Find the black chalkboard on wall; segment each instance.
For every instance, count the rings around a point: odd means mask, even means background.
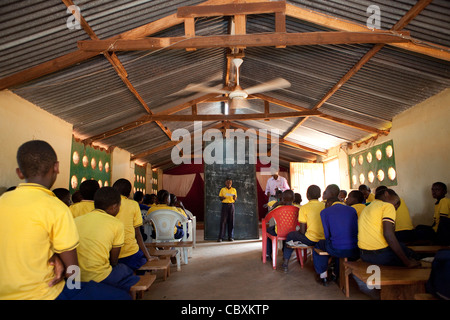
[[[252,239],[258,239],[259,235],[257,205],[257,194],[256,165],[249,162],[247,157],[245,165],[236,163],[231,164],[221,163],[204,164],[205,200],[205,215],[204,219],[205,225],[204,236],[205,240],[217,240],[220,228],[221,202],[219,198],[220,189],[225,186],[225,181],[228,176],[233,181],[232,186],[236,189],[238,197],[235,206],[235,213],[234,236],[235,240]],[[227,231],[225,233],[225,240],[228,236]],[[224,157],[226,156],[224,151]]]

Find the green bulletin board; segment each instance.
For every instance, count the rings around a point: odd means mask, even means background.
[[[146,191],[146,180],[145,182],[146,176],[146,167],[135,164],[134,181],[134,193],[137,191],[142,191],[145,195]]]
[[[71,161],[70,173],[69,190],[72,193],[79,189],[80,184],[87,179],[94,179],[98,181],[101,187],[111,185],[111,174],[110,170],[111,160],[111,156],[109,152],[104,150],[98,149],[82,143],[73,138],[72,140]]]
[[[158,174],[156,170],[154,171],[152,171],[152,192],[150,193],[157,194],[158,190]]]
[[[371,188],[375,188],[381,185],[388,186],[397,186],[397,173],[395,163],[395,155],[393,141],[391,140],[384,143],[354,154],[350,155],[348,159],[349,163],[350,183],[352,189],[357,189],[361,184],[365,184]]]

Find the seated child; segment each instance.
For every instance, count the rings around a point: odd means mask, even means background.
[[[352,190],[348,195],[346,202],[347,205],[353,207],[356,211],[359,219],[360,214],[366,206],[364,203],[364,196],[362,192],[358,190]]]
[[[134,275],[132,269],[125,265],[118,263],[119,254],[124,244],[124,225],[120,220],[115,218],[120,209],[121,199],[120,194],[113,187],[102,187],[95,193],[94,200],[95,210],[76,218],[75,223],[77,227],[80,239],[80,244],[78,248],[78,259],[81,271],[81,281],[86,282],[93,281],[110,285],[129,292],[130,288],[139,281],[139,277]]]
[[[338,197],[339,201],[344,202],[345,202],[347,195],[347,191],[345,190],[340,190]]]
[[[125,231],[125,236],[124,245],[120,251],[119,262],[125,264],[134,270],[137,270],[147,262],[153,260],[148,251],[144,243],[140,228],[144,224],[139,206],[137,202],[128,198],[130,196],[132,187],[131,183],[126,179],[121,178],[114,182],[113,187],[115,189],[121,194],[121,204],[119,212],[115,217],[124,223]]]
[[[447,193],[447,187],[444,183],[440,182],[435,182],[432,186],[432,196],[436,201],[434,211],[434,221],[433,228],[436,233],[436,240],[437,244],[442,245],[450,245],[450,214],[449,216],[450,208],[450,199],[445,197]]]
[[[276,191],[275,198],[277,199],[269,201],[268,203],[263,205],[263,207],[268,208],[268,212],[269,212],[275,208],[281,200],[282,198],[283,191],[282,191],[278,189]]]
[[[358,190],[362,192],[364,196],[365,200],[364,203],[368,203],[367,204],[371,202],[375,199],[375,196],[372,192],[371,194],[371,189],[366,185],[363,184],[359,186]]]
[[[297,206],[299,209],[301,206],[302,198],[300,193],[294,193],[294,198],[293,205]]]
[[[420,265],[420,262],[415,260],[414,252],[398,241],[395,235],[396,210],[400,204],[400,199],[396,193],[391,188],[378,191],[374,199],[364,210],[358,220],[358,246],[361,252],[361,259],[366,262],[379,265],[384,265],[414,267]]]
[[[313,250],[313,262],[315,270],[318,275],[318,282],[326,286],[328,285],[328,267],[330,255],[332,257],[334,268],[334,278],[338,277],[339,273],[339,258],[349,258],[355,261],[359,256],[359,249],[357,246],[358,224],[358,217],[355,209],[346,205],[339,200],[339,186],[332,184],[327,186],[324,193],[324,197],[327,201],[327,208],[323,209],[320,214],[324,231],[325,240],[319,240],[315,247],[321,250],[329,253],[329,256],[320,255]]]
[[[277,208],[282,207],[286,205],[293,205],[294,196],[294,192],[293,191],[288,189],[282,192],[282,197],[280,203],[277,207]],[[272,242],[270,238],[267,238],[267,243],[266,256],[269,261],[273,258],[271,256],[272,252]],[[276,225],[272,225],[274,226],[270,226],[265,230],[271,235],[276,236],[277,234],[277,230]],[[283,241],[283,249],[284,251],[284,247],[285,241]]]
[[[57,188],[53,190],[53,192],[56,196],[58,198],[63,202],[64,202],[69,208],[72,203],[72,196],[69,190],[65,188]]]
[[[174,211],[178,213],[187,217],[186,213],[183,210],[183,215],[176,207],[169,205],[171,204],[171,200],[170,193],[166,190],[162,189],[160,190],[159,190],[157,194],[157,198],[158,204],[154,205],[150,207],[147,213],[147,215],[159,209],[165,209]],[[180,239],[184,236],[184,232],[180,224],[179,226],[175,226],[174,231],[174,235],[175,239]],[[156,236],[154,229],[150,237],[155,238]]]
[[[96,192],[100,187],[96,180],[86,180],[81,183],[80,188],[80,192],[82,199],[80,202],[74,203],[70,206],[70,210],[71,210],[74,218],[85,214],[94,210],[94,196]]]
[[[129,294],[110,286],[93,282],[80,282],[78,278],[79,272],[77,253],[79,237],[70,209],[53,194],[50,190],[59,173],[59,164],[55,151],[47,142],[39,140],[32,140],[21,145],[17,152],[18,167],[16,171],[19,178],[24,179],[27,183],[22,183],[13,191],[6,193],[0,197],[0,300],[54,300],[83,300],[100,299],[104,300],[117,299],[131,299]]]
[[[307,199],[310,201],[299,209],[299,215],[298,220],[300,223],[300,230],[291,232],[287,236],[286,242],[292,241],[299,241],[308,246],[313,246],[320,240],[325,239],[320,213],[325,207],[325,202],[317,200],[321,197],[321,189],[316,185],[310,185],[307,190]],[[282,268],[286,273],[288,270],[288,263],[293,250],[294,249],[286,247],[283,253],[283,261]]]

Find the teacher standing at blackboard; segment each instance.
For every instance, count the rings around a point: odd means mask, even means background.
[[[220,234],[219,232],[218,242],[222,242],[223,238],[225,235],[225,228],[228,223],[228,241],[234,241],[233,235],[234,229],[234,221],[235,209],[234,204],[237,198],[237,193],[235,188],[232,188],[232,182],[231,178],[226,178],[225,183],[225,187],[222,188],[219,193],[219,197],[222,203],[220,225]]]
[[[272,177],[268,179],[265,192],[269,199],[269,202],[273,200],[277,200],[276,197],[276,191],[279,190],[284,191],[290,189],[290,188],[286,179],[285,178],[278,175],[278,172],[273,172]]]

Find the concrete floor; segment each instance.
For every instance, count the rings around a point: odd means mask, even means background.
[[[293,253],[289,266],[289,272],[285,273],[279,268],[273,271],[271,261],[263,265],[261,257],[261,239],[255,240],[239,240],[232,242],[225,241],[221,243],[203,240],[203,229],[198,229],[197,234],[197,246],[193,250],[187,265],[182,264],[181,271],[176,271],[176,266],[171,266],[171,276],[164,282],[161,273],[157,273],[157,278],[149,290],[143,296],[143,300],[300,300],[371,300],[368,296],[360,292],[354,280],[350,278],[350,298],[346,298],[335,282],[326,287],[316,283],[314,270],[310,257],[302,270]],[[278,266],[281,266],[282,255],[280,249],[277,261]]]

